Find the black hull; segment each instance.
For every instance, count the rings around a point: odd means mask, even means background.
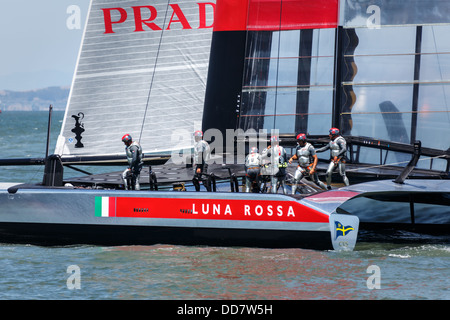
[[[328,232],[310,231],[286,231],[274,230],[199,228],[171,227],[127,226],[60,224],[31,223],[0,223],[0,242],[4,243],[25,244],[48,246],[86,245],[116,246],[125,245],[148,245],[163,244],[197,246],[205,245],[222,247],[235,246],[267,248],[298,248],[320,250],[333,250]],[[418,225],[375,223],[361,223],[357,242],[380,242],[416,244],[450,244],[450,239],[449,225]]]
[[[252,229],[230,229],[208,228],[131,226],[60,224],[34,223],[0,223],[0,242],[7,243],[40,245],[45,246],[88,245],[118,246],[123,245],[149,245],[160,244],[185,245],[232,246],[238,246],[268,248],[300,248],[320,250],[333,250],[329,232],[309,231],[272,230]]]
[[[437,224],[414,224],[382,223],[374,223],[360,222],[361,230],[376,231],[381,232],[391,230],[397,230],[413,232],[431,235],[440,236],[448,236],[450,239],[450,225],[446,224],[439,225]]]
[[[358,238],[358,241],[363,242],[379,242],[402,243],[415,243],[424,244],[437,243],[450,244],[450,226],[447,224],[437,225],[439,224],[416,224],[382,223],[368,223],[361,222]]]

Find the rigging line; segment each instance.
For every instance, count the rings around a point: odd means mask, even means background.
[[[143,119],[138,142],[140,143],[144,127],[147,112],[149,104],[151,92],[152,92],[152,88],[158,61],[163,36],[166,25],[166,22],[168,10],[170,4],[170,0],[168,0],[166,8],[166,11],[163,24],[163,28],[162,28],[157,51],[153,70],[152,76],[151,78],[149,90]]]
[[[380,165],[371,166],[362,168],[348,169],[345,170],[348,172],[356,172],[356,171],[369,169],[386,167],[389,166],[393,166],[398,165],[405,164],[409,163],[410,160],[406,160],[408,161],[403,161],[399,162],[386,164]],[[432,160],[430,159],[444,158],[447,156],[445,155],[438,155],[440,156],[429,157],[423,158],[421,158],[417,161]]]
[[[342,112],[341,115],[352,115],[373,114],[420,114],[443,113],[449,113],[449,111],[439,111],[441,110],[435,111],[430,111],[426,110],[428,111],[402,111],[378,112]]]
[[[252,50],[253,49],[248,46],[249,38],[249,33],[248,26],[250,7],[250,1],[248,1],[247,8],[246,26],[244,27],[246,28],[245,35],[245,43],[244,64],[244,69],[242,73],[241,82],[240,98],[239,107],[238,105],[239,110],[236,114],[238,120],[236,121],[236,125],[235,129],[240,128],[241,126],[241,121],[242,105],[245,80],[245,73],[247,72],[246,68],[248,68],[252,70],[254,66],[254,65],[253,61],[251,66],[248,65],[245,60],[253,58],[250,55],[252,54]]]
[[[279,69],[281,45],[282,19],[282,14],[283,0],[281,0],[280,3],[280,16],[279,23],[278,42],[277,63],[276,74],[275,91],[274,112],[275,115],[277,114],[277,110],[278,84],[279,78],[278,80],[279,74]],[[276,129],[275,125],[277,117],[275,116],[273,121],[273,128]]]
[[[441,77],[441,81],[443,81],[442,69],[441,64],[437,50],[437,47],[435,33],[434,28],[435,27],[431,26],[431,30],[433,35],[433,39],[436,52],[437,55],[436,56],[438,62],[440,77]],[[443,96],[445,105],[448,112],[448,107],[446,93],[444,87],[444,85],[442,85]],[[448,115],[448,119],[450,122],[450,115]]]
[[[35,181],[37,175],[42,173],[42,170],[44,166],[42,165],[40,165],[34,170],[27,171],[32,173],[32,176],[28,179],[28,183],[33,183],[33,181]]]

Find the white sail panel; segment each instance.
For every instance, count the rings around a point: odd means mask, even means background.
[[[166,0],[131,1],[127,0],[92,0],[82,45],[63,124],[56,148],[55,153],[65,156],[108,155],[120,155],[124,153],[121,137],[128,132],[135,140],[139,140],[145,153],[168,153],[179,145],[171,142],[172,132],[176,129],[184,129],[188,132],[193,132],[195,123],[201,123],[214,15],[215,1],[202,2],[189,0],[182,1]]]

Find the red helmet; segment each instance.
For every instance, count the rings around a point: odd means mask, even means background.
[[[194,132],[194,137],[202,137],[203,136],[203,132],[199,130],[198,130]]]
[[[296,138],[298,142],[299,141],[306,141],[306,135],[303,133],[299,133],[301,134],[298,134]]]
[[[126,134],[122,137],[122,141],[125,143],[130,142],[132,141],[132,137],[128,134]]]
[[[332,128],[329,130],[329,134],[333,136],[338,135],[340,134],[338,133],[340,133],[338,128]]]

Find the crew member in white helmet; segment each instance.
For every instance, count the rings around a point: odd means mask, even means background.
[[[261,157],[258,152],[258,148],[252,147],[250,152],[247,156],[245,161],[246,179],[245,192],[260,192],[260,182],[259,182],[261,167]]]
[[[267,148],[263,150],[262,157],[263,160],[269,158],[271,163],[264,166],[269,169],[271,178],[271,193],[277,193],[280,186],[282,187],[283,194],[287,194],[287,190],[285,181],[286,177],[287,157],[285,149],[281,146],[279,144],[280,141],[278,136],[275,135],[270,138],[271,144]]]
[[[203,138],[203,132],[199,130],[194,132],[194,157],[193,162],[194,172],[193,183],[196,191],[200,191],[200,181],[202,181],[207,191],[211,191],[211,183],[210,179],[206,177],[208,168],[208,161],[210,157],[210,149],[209,145]]]

